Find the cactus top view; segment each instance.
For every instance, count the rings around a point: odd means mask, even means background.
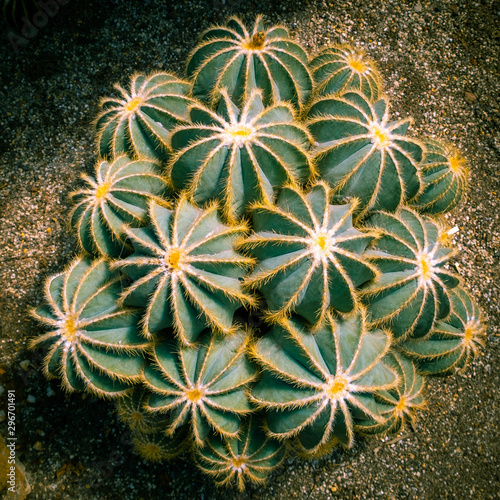
[[[81,250],[64,271],[46,279],[45,302],[31,312],[45,329],[30,344],[45,349],[44,373],[59,378],[65,391],[82,391],[115,401],[119,419],[131,429],[135,451],[152,463],[187,455],[220,486],[235,486],[242,491],[248,483],[263,483],[289,453],[310,459],[328,455],[335,446],[352,447],[356,437],[394,434],[415,423],[426,404],[426,377],[464,371],[486,342],[484,318],[462,279],[449,268],[456,251],[442,216],[459,206],[466,194],[468,169],[464,157],[450,144],[431,137],[415,137],[409,129],[411,117],[392,119],[379,70],[371,58],[354,46],[331,45],[311,56],[282,26],[266,26],[260,16],[250,28],[235,17],[204,32],[188,58],[185,81],[169,73],[134,74],[127,91],[118,85],[119,97],[104,98],[96,121],[98,161],[93,176],[85,175],[82,187],[72,193],[71,225]]]

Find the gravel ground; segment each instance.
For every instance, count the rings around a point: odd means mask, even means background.
[[[370,1],[336,2],[215,0],[87,2],[72,0],[16,53],[4,34],[0,46],[0,99],[3,107],[0,117],[0,330],[0,412],[7,412],[7,390],[16,390],[17,458],[24,464],[31,489],[29,499],[257,498],[262,499],[474,498],[479,499],[499,498],[499,388],[500,178],[499,166],[500,136],[499,25],[500,5],[493,0]],[[475,294],[488,320],[488,342],[484,352],[463,375],[428,382],[429,403],[412,432],[394,438],[359,440],[354,448],[311,463],[289,459],[263,487],[250,487],[243,495],[219,491],[185,460],[154,466],[146,464],[131,452],[129,436],[112,411],[111,404],[80,395],[65,396],[55,382],[47,382],[40,372],[41,353],[26,351],[27,338],[40,330],[27,315],[27,308],[42,301],[41,286],[46,276],[60,270],[73,254],[76,240],[67,232],[68,193],[78,185],[80,172],[91,172],[96,158],[92,121],[96,114],[99,97],[110,94],[114,82],[126,82],[130,74],[162,69],[183,75],[184,62],[200,31],[236,12],[249,19],[261,12],[267,21],[284,23],[311,52],[330,42],[348,42],[367,49],[380,66],[392,104],[393,116],[413,116],[415,135],[446,138],[456,144],[469,159],[472,186],[464,206],[448,218],[461,229],[454,239],[460,250],[454,264]],[[7,436],[5,413],[0,413],[0,435]]]

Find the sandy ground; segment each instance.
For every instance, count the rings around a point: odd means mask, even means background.
[[[33,499],[250,498],[268,499],[467,498],[499,498],[499,353],[500,235],[499,212],[500,183],[499,158],[500,83],[499,79],[500,7],[493,1],[346,1],[336,2],[215,0],[86,2],[71,0],[22,46],[19,38],[3,36],[0,45],[0,131],[0,412],[7,412],[7,391],[16,390],[17,458],[24,464]],[[92,171],[96,156],[92,123],[100,96],[109,95],[115,82],[125,83],[131,73],[165,70],[183,75],[184,62],[200,31],[236,12],[250,19],[261,12],[269,22],[283,22],[312,53],[328,42],[347,42],[366,49],[379,64],[395,117],[414,116],[413,135],[445,138],[459,147],[470,162],[471,188],[464,206],[451,215],[448,222],[461,228],[454,241],[460,250],[454,264],[478,300],[488,320],[488,342],[483,353],[463,375],[428,382],[428,406],[412,432],[387,439],[359,440],[351,451],[337,451],[327,458],[310,464],[292,458],[272,476],[266,486],[249,488],[243,495],[219,491],[185,459],[151,467],[132,453],[127,430],[118,423],[111,404],[80,395],[65,396],[56,383],[47,381],[40,372],[41,353],[26,351],[26,339],[41,332],[27,314],[27,308],[41,302],[44,277],[59,271],[75,252],[75,238],[67,231],[68,193],[79,185],[79,174]],[[5,413],[0,413],[0,435],[7,436]]]

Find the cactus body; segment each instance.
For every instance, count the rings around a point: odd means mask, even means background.
[[[183,451],[187,448],[189,441],[186,429],[181,429],[173,436],[168,436],[163,431],[159,431],[152,433],[148,433],[138,432],[133,434],[132,441],[133,446],[137,454],[145,460],[149,462],[159,462],[172,459],[179,455]]]
[[[308,99],[312,89],[312,80],[307,66],[308,57],[302,47],[291,39],[286,29],[280,26],[275,26],[269,29],[264,28],[261,16],[258,16],[252,29],[248,30],[239,18],[232,17],[226,26],[214,26],[203,33],[198,44],[190,55],[187,66],[188,77],[193,80],[193,95],[207,101],[213,101],[218,98],[218,89],[227,88],[230,96],[235,103],[239,104],[245,100],[256,87],[262,89],[265,105],[273,102],[288,101],[298,107]]]
[[[229,486],[236,484],[239,490],[243,491],[247,482],[254,483],[263,483],[271,471],[280,465],[285,455],[285,448],[284,444],[268,438],[253,418],[244,425],[239,437],[226,439],[215,436],[209,436],[206,445],[196,451],[197,464],[201,470],[214,478],[218,486]]]
[[[422,166],[422,191],[411,203],[422,212],[435,215],[448,212],[455,208],[462,200],[467,189],[468,179],[468,171],[465,160],[457,149],[435,140],[426,140],[426,154]]]
[[[256,344],[252,350],[253,357],[264,367],[264,375],[251,392],[252,401],[266,409],[267,423],[270,435],[281,439],[298,436],[298,446],[304,454],[311,456],[322,455],[339,442],[349,447],[353,445],[354,433],[353,411],[380,422],[385,405],[379,405],[374,396],[375,392],[393,387],[397,382],[397,373],[381,362],[390,347],[390,337],[382,330],[368,331],[365,326],[364,315],[359,310],[344,319],[334,320],[329,314],[327,323],[314,334],[307,332],[294,320],[286,320]]]
[[[382,413],[386,420],[382,422],[378,422],[374,420],[364,420],[357,422],[357,430],[366,434],[393,434],[404,430],[406,426],[415,423],[417,411],[425,408],[424,389],[424,379],[417,371],[414,363],[403,355],[396,351],[392,351],[384,359],[385,363],[397,372],[398,376],[398,385],[390,389],[379,391],[376,396],[378,399],[387,404],[387,409]]]
[[[170,131],[176,125],[187,121],[188,117],[187,108],[193,102],[187,95],[191,89],[190,84],[180,80],[174,76],[166,73],[156,73],[149,76],[136,74],[131,78],[129,91],[115,85],[121,96],[116,98],[109,97],[101,101],[102,111],[96,121],[100,155],[104,158],[110,158],[126,154],[136,158],[148,158],[154,160],[163,158],[165,153]]]
[[[146,347],[146,342],[138,333],[138,319],[132,311],[119,308],[116,304],[121,289],[118,276],[110,272],[107,263],[102,260],[92,262],[88,259],[75,259],[65,272],[52,277],[46,282],[45,295],[48,304],[39,307],[33,311],[33,316],[51,330],[31,340],[31,347],[42,345],[49,349],[44,362],[44,371],[48,377],[61,377],[63,387],[69,391],[78,390],[86,390],[102,397],[110,397],[122,395],[130,389],[131,385],[140,381],[142,376],[143,357],[141,353]]]
[[[401,349],[408,355],[417,360],[420,371],[427,374],[449,375],[467,366],[478,353],[480,348],[486,344],[485,328],[480,310],[475,302],[460,286],[450,291],[451,305],[451,312],[450,316],[437,323],[433,331],[427,336],[420,340],[410,339],[400,345]]]
[[[389,110],[387,98],[383,98],[372,104],[367,97],[358,92],[349,92],[339,97],[320,97],[314,101],[308,112],[308,124],[315,141],[314,160],[319,175],[330,184],[338,195],[358,198],[360,202],[360,210],[359,217],[363,217],[369,212],[377,210],[394,211],[402,203],[414,197],[419,190],[418,164],[422,158],[422,148],[420,142],[405,135],[411,121],[407,119],[389,122]]]
[[[165,417],[159,417],[146,411],[145,407],[149,393],[141,387],[135,387],[131,394],[128,394],[124,397],[116,400],[116,407],[119,419],[128,426],[133,433],[140,434],[152,434],[165,428],[167,424]]]
[[[440,228],[432,219],[422,216],[407,208],[402,208],[395,214],[380,212],[373,215],[367,221],[368,226],[381,233],[369,254],[370,260],[379,268],[382,273],[378,280],[366,287],[364,291],[364,300],[368,307],[370,321],[384,324],[390,328],[397,338],[422,337],[426,335],[434,328],[436,321],[447,316],[450,310],[449,290],[458,285],[459,279],[444,266],[454,253],[452,249],[442,246],[439,236]]]
[[[71,224],[77,234],[80,246],[88,253],[116,257],[126,252],[124,226],[128,225],[137,226],[145,223],[147,216],[148,204],[151,199],[160,200],[160,196],[166,192],[167,188],[166,180],[162,178],[160,168],[154,163],[144,160],[132,160],[126,156],[121,156],[110,163],[103,161],[95,166],[95,178],[84,177],[88,187],[73,192],[71,196],[74,206],[71,215]]]
[[[211,429],[225,436],[234,437],[238,434],[241,416],[251,412],[252,408],[246,396],[246,387],[255,378],[255,370],[246,358],[245,353],[248,337],[241,331],[227,337],[216,337],[207,335],[194,347],[179,347],[171,342],[164,342],[153,350],[153,364],[146,367],[144,374],[147,385],[153,393],[148,400],[147,409],[153,412],[169,413],[170,422],[166,432],[172,436],[177,428],[189,422],[196,445],[201,446]]]
[[[429,139],[422,141],[407,136],[410,119],[390,121],[388,104],[375,64],[351,46],[329,46],[311,59],[281,26],[265,28],[260,16],[249,30],[234,16],[226,25],[207,29],[188,59],[189,83],[166,73],[133,76],[127,89],[118,88],[122,97],[103,100],[97,123],[100,160],[93,177],[85,176],[86,186],[72,194],[71,222],[86,257],[79,257],[45,284],[46,303],[32,313],[48,329],[29,344],[46,348],[44,375],[60,378],[66,391],[79,390],[114,399],[119,418],[131,429],[135,451],[147,461],[169,460],[188,448],[201,470],[215,479],[217,485],[244,488],[247,483],[261,483],[290,450],[308,458],[322,457],[338,445],[352,447],[356,432],[370,436],[404,431],[424,406],[424,379],[431,374],[449,375],[466,367],[486,341],[485,328],[478,308],[448,268],[453,253],[451,236],[457,232],[430,217],[448,212],[463,200],[468,174],[463,158],[451,146]]]
[[[135,249],[134,255],[114,262],[114,266],[121,269],[135,281],[122,293],[122,300],[127,304],[146,308],[142,331],[147,338],[164,328],[173,327],[182,342],[187,345],[195,341],[198,335],[205,327],[210,326],[225,333],[234,332],[233,319],[234,311],[243,304],[252,302],[252,298],[242,292],[239,278],[245,274],[244,268],[253,261],[236,253],[233,249],[235,241],[241,237],[246,228],[242,226],[226,226],[221,223],[217,215],[217,206],[213,205],[204,210],[198,209],[189,204],[185,197],[181,197],[174,212],[153,202],[150,206],[150,219],[152,225],[148,228],[128,229],[127,233]]]
[[[273,202],[276,189],[286,184],[306,181],[310,174],[309,161],[306,151],[310,143],[309,135],[304,127],[295,121],[293,111],[289,105],[280,103],[264,108],[259,91],[253,91],[240,113],[224,89],[219,115],[206,108],[195,105],[191,108],[191,118],[194,124],[177,128],[172,134],[172,147],[176,153],[170,164],[170,172],[173,185],[179,189],[189,188],[195,202],[199,204],[217,198],[221,200],[225,217],[233,222],[243,214],[249,203],[256,201]]]
[[[315,94],[322,95],[342,94],[351,91],[358,91],[364,94],[370,101],[374,102],[380,97],[382,90],[381,79],[373,61],[362,52],[346,45],[327,47],[314,57],[309,64],[315,83]]]
[[[247,279],[246,284],[261,291],[266,299],[271,313],[271,319],[279,319],[294,311],[311,323],[321,323],[330,306],[342,312],[349,312],[357,305],[355,288],[376,276],[376,270],[363,256],[363,252],[373,238],[373,234],[359,231],[352,226],[352,214],[356,205],[350,204],[334,206],[329,204],[330,190],[325,183],[318,183],[306,194],[296,188],[286,188],[281,191],[276,205],[255,205],[253,216],[255,233],[245,240],[244,246],[256,257],[258,264]]]

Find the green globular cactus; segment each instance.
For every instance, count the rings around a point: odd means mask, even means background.
[[[80,258],[73,261],[65,272],[53,276],[46,282],[45,293],[47,303],[32,311],[33,316],[51,331],[31,339],[30,347],[41,346],[48,350],[44,363],[44,371],[47,376],[61,378],[63,387],[68,391],[85,390],[101,397],[123,396],[132,386],[142,380],[143,354],[146,347],[146,340],[139,334],[136,314],[131,310],[119,308],[116,303],[121,290],[120,277],[110,271],[107,263],[102,260],[92,261]]]
[[[243,426],[239,436],[235,438],[223,438],[213,435],[209,436],[204,447],[197,449],[195,457],[199,468],[204,472],[215,479],[217,486],[225,486],[229,487],[235,484],[240,492],[244,490],[246,483],[264,483],[271,471],[278,467],[285,457],[286,449],[285,445],[273,439],[268,438],[264,432],[251,417]]]
[[[347,45],[336,45],[322,50],[310,61],[309,66],[315,82],[315,94],[324,96],[336,94],[340,95],[350,91],[358,91],[364,94],[370,101],[375,102],[381,96],[382,90],[381,78],[374,62],[364,52]]]
[[[316,183],[306,195],[299,189],[285,187],[280,193],[276,205],[254,205],[253,224],[255,232],[241,244],[256,258],[258,263],[246,280],[246,285],[259,290],[264,296],[270,311],[269,318],[274,320],[282,318],[293,312],[299,314],[312,324],[321,324],[329,307],[347,313],[357,306],[356,288],[375,277],[378,270],[363,257],[363,253],[374,237],[374,233],[358,231],[352,224],[352,216],[356,204],[329,205],[331,191],[326,183]]]
[[[369,320],[374,323],[381,323],[389,327],[398,339],[405,339],[409,337],[423,337],[430,332],[438,320],[446,317],[450,311],[450,290],[459,284],[459,278],[446,268],[446,263],[455,254],[454,250],[443,246],[440,242],[440,229],[439,224],[427,217],[419,215],[409,208],[400,208],[396,215],[378,211],[367,220],[367,226],[381,233],[368,254],[370,261],[378,267],[382,273],[377,280],[363,289],[363,299],[368,308]]]
[[[372,420],[362,420],[357,422],[356,429],[362,433],[370,435],[377,434],[393,434],[404,430],[407,426],[415,424],[417,412],[426,408],[426,403],[424,395],[425,386],[424,379],[417,371],[415,364],[404,355],[396,351],[392,351],[385,356],[384,361],[389,367],[395,370],[398,375],[398,385],[390,389],[378,391],[375,397],[387,405],[387,409],[381,413],[386,418],[383,422]]]
[[[142,387],[136,386],[133,391],[122,398],[117,398],[115,403],[119,419],[128,426],[133,433],[138,434],[150,434],[164,429],[168,423],[165,417],[152,414],[145,409],[149,393]]]
[[[385,405],[380,404],[374,396],[377,391],[386,390],[397,385],[398,374],[381,360],[389,350],[391,339],[389,334],[381,330],[369,331],[366,327],[363,309],[359,309],[348,315],[335,320],[329,313],[326,324],[312,334],[292,320],[286,320],[253,346],[251,355],[265,369],[262,378],[251,391],[252,401],[266,410],[268,432],[271,436],[283,439],[297,436],[299,451],[310,458],[323,455],[339,442],[350,448],[354,441],[354,426],[353,413],[382,422]]]
[[[448,266],[455,253],[451,237],[459,228],[448,229],[440,217],[463,201],[468,177],[464,159],[453,147],[438,141],[407,136],[411,118],[390,121],[388,104],[375,63],[354,46],[330,46],[312,57],[279,26],[265,28],[260,16],[249,30],[236,17],[203,33],[187,64],[188,83],[166,73],[134,77],[119,99],[106,99],[97,121],[99,162],[83,188],[72,194],[71,222],[83,254],[46,282],[45,303],[32,312],[45,329],[30,345],[45,347],[44,375],[62,379],[63,388],[115,399],[118,417],[131,429],[135,451],[147,461],[160,462],[188,450],[201,470],[222,486],[244,488],[246,484],[262,483],[290,451],[310,459],[326,455],[337,445],[352,447],[357,434],[380,437],[412,428],[419,411],[425,407],[425,380],[430,375],[451,375],[466,368],[487,339],[480,310]]]
[[[434,215],[446,213],[455,208],[462,201],[467,189],[468,181],[468,170],[465,159],[457,149],[436,140],[426,139],[425,144],[426,155],[421,165],[422,175],[422,190],[412,202],[421,212]]]
[[[253,298],[241,290],[240,279],[252,260],[235,252],[233,247],[247,229],[245,225],[229,226],[220,223],[215,204],[203,210],[193,207],[183,195],[178,201],[174,211],[152,202],[149,210],[151,227],[126,229],[126,233],[130,239],[135,250],[131,256],[114,262],[112,267],[121,269],[134,281],[121,295],[121,301],[129,305],[146,308],[142,321],[142,331],[146,338],[151,339],[153,334],[165,328],[173,327],[181,342],[187,345],[195,341],[200,332],[208,326],[227,334],[234,332],[236,327],[233,323],[234,312],[243,304],[253,304]]]
[[[239,18],[232,17],[225,26],[214,26],[203,33],[198,44],[190,55],[187,65],[187,75],[193,82],[193,95],[213,104],[218,98],[218,90],[225,87],[233,101],[237,104],[244,101],[256,87],[262,89],[265,105],[275,102],[288,101],[297,107],[306,102],[312,92],[312,79],[307,66],[308,56],[302,47],[290,38],[287,30],[279,25],[266,29],[262,22],[262,17],[258,15],[252,29],[248,30]]]
[[[195,347],[181,347],[169,340],[153,348],[153,362],[146,366],[144,373],[147,386],[153,393],[149,398],[146,407],[148,411],[169,414],[170,423],[166,430],[168,435],[173,435],[178,428],[186,424],[190,426],[194,442],[198,446],[202,446],[211,429],[225,437],[236,437],[240,429],[240,419],[245,415],[251,413],[253,409],[246,395],[247,387],[255,378],[255,370],[246,357],[245,352],[249,337],[245,332],[240,331],[226,337],[205,335]]]
[[[411,122],[410,118],[389,122],[389,101],[385,96],[375,103],[370,102],[369,98],[359,92],[348,92],[339,97],[329,96],[320,96],[312,103],[307,114],[308,125],[315,142],[313,161],[320,176],[332,186],[337,195],[357,198],[360,202],[358,218],[364,217],[370,212],[378,210],[395,211],[400,204],[413,198],[420,190],[419,163],[422,159],[423,150],[420,141],[405,135]]]
[[[157,73],[147,76],[136,74],[131,78],[129,91],[116,84],[121,97],[108,97],[101,101],[102,110],[96,121],[96,128],[98,133],[99,153],[104,158],[111,158],[125,154],[137,158],[147,158],[151,159],[164,158],[170,132],[173,127],[188,120],[188,106],[193,102],[188,96],[192,85],[166,73]]]
[[[187,449],[189,441],[186,429],[180,429],[175,436],[168,436],[162,430],[152,433],[147,433],[139,432],[133,433],[132,442],[135,452],[148,462],[159,462],[173,459]]]
[[[170,176],[174,187],[178,189],[189,189],[194,201],[200,205],[214,198],[221,200],[224,217],[232,222],[241,217],[250,203],[257,201],[273,202],[276,189],[288,183],[301,183],[306,181],[311,173],[307,151],[311,142],[307,129],[295,120],[294,112],[289,104],[278,103],[266,108],[262,105],[261,91],[253,91],[245,102],[241,114],[225,90],[221,90],[222,96],[218,114],[203,106],[194,105],[189,109],[193,125],[181,126],[173,131],[171,145],[175,153],[169,165]]]
[[[430,334],[422,339],[410,339],[402,343],[400,347],[406,354],[416,360],[420,371],[426,374],[449,375],[466,368],[486,342],[485,327],[481,313],[476,303],[460,286],[450,291],[451,305],[451,312],[449,316],[438,323]]]
[[[167,193],[167,182],[162,176],[161,170],[156,163],[145,160],[132,160],[127,156],[120,156],[110,163],[105,160],[95,165],[95,178],[84,175],[87,186],[74,192],[70,195],[74,206],[71,213],[71,225],[75,230],[81,248],[90,254],[98,254],[110,257],[118,257],[126,252],[125,235],[123,231],[124,226],[137,226],[144,225],[147,219],[148,204],[151,200],[162,201],[161,195]]]

